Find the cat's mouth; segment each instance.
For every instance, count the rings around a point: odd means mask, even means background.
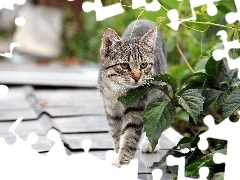
[[[126,84],[124,85],[130,88],[136,88],[144,84],[141,82],[133,82],[130,84]]]

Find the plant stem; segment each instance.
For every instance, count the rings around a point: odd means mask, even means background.
[[[137,19],[134,24],[133,28],[130,35],[130,40],[132,38],[132,34],[135,28],[136,26],[137,28],[136,24],[142,14],[145,10],[144,8],[138,16]]]
[[[187,22],[192,23],[199,24],[210,25],[224,28],[231,29],[236,29],[235,27],[229,27],[225,25],[218,24],[207,21],[205,22],[200,22],[189,20],[191,21],[187,21],[180,24],[187,26],[189,28],[186,24],[183,24]],[[162,5],[161,4],[161,8],[165,10],[166,12],[170,11]],[[238,29],[237,27],[237,30],[238,31],[239,31]],[[180,21],[180,18],[179,19]]]
[[[162,4],[161,7],[163,9],[167,12],[170,10],[166,9]]]
[[[191,72],[194,73],[195,71],[194,70],[188,62],[183,53],[182,52],[181,48],[180,48],[178,43],[177,42],[175,43],[178,50],[178,51],[187,65]]]
[[[231,29],[237,29],[233,27],[227,27],[229,26],[214,23],[210,22],[202,22],[192,21],[188,21],[186,22],[198,24],[210,25],[220,27]]]
[[[191,132],[194,136],[195,138],[197,135],[197,134],[193,128],[192,124],[191,126],[190,124],[190,130]]]

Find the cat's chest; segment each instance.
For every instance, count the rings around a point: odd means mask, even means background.
[[[123,112],[124,108],[123,104],[118,101],[118,98],[124,95],[125,95],[128,90],[128,89],[124,87],[114,83],[108,82],[107,86],[103,92],[104,96],[104,101],[105,107],[109,110],[111,110],[117,112]]]
[[[126,94],[129,89],[126,87],[115,83],[109,82],[108,83],[108,94],[110,98],[111,96],[111,99],[116,100],[120,97]]]

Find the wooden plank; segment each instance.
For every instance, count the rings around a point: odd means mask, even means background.
[[[53,127],[57,129],[62,133],[73,133],[92,132],[106,132],[110,129],[109,128],[106,117],[104,116],[78,116],[76,117],[69,117],[57,118],[53,118],[52,121]]]
[[[163,133],[160,138],[160,149],[165,150],[170,149],[176,145],[177,144],[175,144],[171,141],[167,138],[169,137],[166,137]]]
[[[52,125],[51,120],[49,116],[45,114],[43,114],[36,120],[34,120],[22,121],[16,129],[15,132],[20,136],[28,136],[29,133],[33,132],[37,134],[38,135],[43,135],[47,134],[47,133],[52,127]]]
[[[19,117],[23,117],[26,119],[35,119],[39,116],[42,111],[42,109],[34,98],[33,95],[33,91],[34,91],[32,87],[28,87],[22,86],[23,87],[13,88],[9,88],[9,92],[5,98],[1,100],[0,113],[0,121],[12,120],[16,120]]]
[[[34,93],[39,103],[42,104],[44,111],[48,113],[52,116],[54,117],[69,116],[90,115],[102,115],[106,112],[104,112],[102,97],[97,89],[90,89],[86,90],[82,89],[77,89],[79,90],[38,90]]]
[[[53,90],[48,89],[49,90],[36,90],[34,93],[36,97],[39,102],[43,102],[43,106],[46,107],[63,107],[68,106],[72,107],[85,105],[86,103],[90,104],[94,104],[98,103],[102,106],[103,106],[103,102],[102,97],[98,89],[58,89],[56,90],[52,89]]]
[[[95,105],[91,105],[87,106],[71,107],[54,107],[44,108],[42,109],[53,117],[57,117],[72,116],[90,115],[102,115],[104,114],[104,110],[100,107],[98,105],[94,106]]]
[[[50,118],[50,117],[45,114],[43,114],[43,115],[38,118],[40,119],[34,120],[23,120],[16,129],[15,131],[17,135],[21,137],[28,136],[29,134],[29,133],[33,132],[39,135],[44,135],[52,128],[52,124]],[[7,122],[1,122],[0,125],[0,136],[5,136],[10,135],[9,131],[8,130],[10,127],[14,122],[15,121],[9,121]]]
[[[40,112],[36,112],[35,109],[31,108],[29,109],[25,109],[9,110],[3,110],[5,111],[0,110],[0,121],[10,121],[15,120],[19,117],[23,117],[25,119],[37,119],[40,114]]]
[[[98,68],[96,64],[95,65],[91,64],[78,65],[71,67],[67,67],[63,66],[60,62],[56,61],[51,62],[45,66],[41,66],[37,64],[32,61],[27,61],[27,63],[21,62],[23,63],[15,63],[0,61],[0,84],[16,84],[20,85],[20,84],[52,86],[62,86],[67,87],[71,86],[76,87],[97,87],[98,72]]]
[[[54,142],[50,141],[46,136],[46,135],[42,136],[39,136],[39,137],[38,141],[34,144],[33,143],[32,148],[40,153],[45,152],[46,152],[50,151],[54,144]]]
[[[69,148],[74,150],[78,150],[82,149],[81,142],[86,139],[90,139],[92,142],[91,149],[108,150],[114,149],[113,148],[113,141],[109,133],[82,133],[80,134],[62,134],[62,139]]]
[[[47,135],[41,135],[37,137],[39,138],[38,139],[37,142],[32,145],[32,148],[40,153],[42,152],[46,152],[50,151],[50,150],[54,144],[55,143],[51,141],[45,136]],[[16,136],[14,135],[5,135],[4,138],[7,144],[11,145],[15,143],[16,141]],[[28,136],[21,136],[20,138],[25,141],[26,141]]]
[[[14,99],[22,100],[27,98],[26,97],[33,93],[34,89],[30,86],[21,86],[19,87],[10,87],[8,93],[5,98],[0,101],[10,101]]]

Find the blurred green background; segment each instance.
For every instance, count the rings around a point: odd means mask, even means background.
[[[228,31],[230,36],[239,36],[231,34],[235,33],[229,29],[212,25],[210,26],[203,23],[206,22],[212,22],[216,24],[226,25],[225,16],[226,13],[232,11],[237,11],[233,0],[225,1],[220,1],[217,6],[218,10],[218,14],[213,17],[208,16],[206,12],[206,6],[196,8],[195,12],[197,15],[197,22],[202,23],[200,24],[192,22],[180,26],[178,31],[174,31],[166,25],[170,22],[165,11],[175,8],[180,12],[180,18],[185,18],[191,16],[191,12],[189,0],[175,1],[177,0],[163,0],[159,1],[164,8],[156,12],[144,11],[141,9],[132,10],[131,5],[131,1],[123,0],[122,3],[125,10],[125,13],[115,16],[99,22],[96,21],[95,12],[93,11],[89,13],[82,12],[78,13],[71,11],[71,9],[66,6],[64,8],[65,17],[63,38],[64,42],[64,47],[62,56],[77,56],[84,60],[98,62],[99,60],[99,49],[102,35],[107,28],[112,28],[120,35],[121,35],[129,23],[137,19],[138,18],[151,20],[157,22],[162,32],[166,42],[168,55],[169,72],[179,76],[180,71],[182,75],[186,74],[183,61],[181,57],[177,51],[175,43],[178,42],[182,50],[184,55],[193,67],[195,67],[197,71],[203,67],[207,57],[211,55],[212,49],[216,46],[221,46],[219,38],[215,35],[219,30],[224,29]],[[102,0],[104,6],[110,5],[119,2],[115,0]],[[67,31],[72,28],[73,24],[75,27],[75,31],[68,35]],[[152,2],[148,0],[147,2]],[[176,69],[176,64],[178,68]]]

